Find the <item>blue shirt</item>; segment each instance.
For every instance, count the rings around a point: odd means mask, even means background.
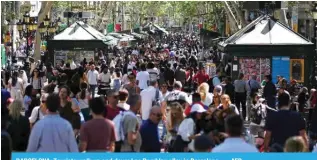
[[[277,112],[273,112],[269,114],[266,118],[266,121],[264,129],[267,131],[271,131],[272,132],[271,139],[270,143],[273,145],[275,143],[279,144],[280,146],[284,146],[285,143],[288,138],[295,136],[299,136],[301,130],[305,130],[306,126],[305,120],[304,119],[301,115],[300,113],[294,111],[286,110],[280,110]]]
[[[2,104],[6,104],[8,99],[11,98],[10,92],[5,89],[1,89],[1,102]]]
[[[141,126],[140,131],[140,132],[142,139],[142,143],[141,150],[144,152],[160,152],[161,150],[161,146],[159,138],[158,128],[158,124],[154,124],[151,120],[147,119],[149,120],[144,121]]]
[[[31,97],[28,96],[24,96],[23,104],[26,111],[28,111],[29,107],[29,104],[27,104],[31,101],[32,101]]]
[[[33,128],[31,134],[29,138],[29,143],[27,148],[27,152],[78,152],[78,147],[75,138],[73,130],[71,124],[66,120],[62,118],[58,115],[46,115],[43,119],[37,122]]]
[[[226,138],[224,142],[216,147],[212,149],[212,152],[228,152],[226,153],[233,152],[259,152],[257,148],[254,146],[249,144],[244,140],[241,138]]]
[[[218,76],[215,76],[212,80],[213,85],[216,86],[221,84],[220,80]]]

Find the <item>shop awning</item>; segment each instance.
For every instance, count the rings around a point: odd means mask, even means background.
[[[69,27],[67,28],[59,34],[55,36],[53,40],[102,40],[105,36],[101,33],[92,27],[85,23],[81,21],[77,21]]]
[[[168,34],[168,32],[163,28],[162,28],[159,26],[155,24],[152,25],[158,30],[161,31],[166,34]]]

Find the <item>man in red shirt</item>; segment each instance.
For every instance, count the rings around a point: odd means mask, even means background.
[[[206,75],[205,68],[202,67],[198,73],[193,77],[193,80],[198,83],[199,86],[200,84],[208,81],[209,80],[209,76],[207,73]]]
[[[121,108],[117,107],[118,101],[118,94],[119,96],[118,92],[114,91],[115,90],[110,90],[107,94],[107,100],[108,104],[106,106],[106,111],[104,115],[104,117],[110,120],[113,120],[120,111],[120,109]]]

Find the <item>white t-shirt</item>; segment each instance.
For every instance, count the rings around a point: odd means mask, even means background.
[[[45,115],[40,111],[40,106],[37,106],[33,108],[31,115],[29,118],[30,123],[35,123],[35,122],[39,117],[39,120],[43,119]]]
[[[148,74],[149,72],[150,81],[156,81],[158,79],[159,75],[159,70],[156,68],[152,68],[154,69],[147,69]]]
[[[100,81],[106,83],[110,82],[111,78],[111,74],[109,72],[105,74],[103,73],[102,72],[99,76]]]
[[[155,100],[156,93],[157,89],[152,86],[149,86],[149,87],[142,91],[141,90],[140,96],[141,94],[141,106],[142,120],[147,120],[149,117],[150,111],[153,106],[152,105],[153,100]],[[161,92],[159,90],[159,99],[161,103],[163,99],[163,96]]]
[[[98,73],[96,70],[89,70],[87,74],[88,80],[89,85],[97,85]]]
[[[140,89],[146,89],[148,86],[148,81],[150,80],[149,73],[146,71],[140,71],[142,72],[138,72],[136,78],[137,81],[139,81],[138,87],[139,85]]]
[[[161,93],[163,94],[163,99],[164,99],[168,96],[170,92],[168,90],[165,94]]]
[[[183,141],[187,142],[191,142],[188,144],[188,148],[192,151],[194,151],[194,140],[190,141],[189,138],[191,136],[195,134],[195,128],[196,126],[194,120],[191,118],[187,118],[183,120],[180,125],[178,129],[177,135],[180,135]]]

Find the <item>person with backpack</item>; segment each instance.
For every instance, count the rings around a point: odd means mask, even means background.
[[[263,135],[261,134],[265,132],[264,131],[263,129],[266,116],[266,110],[267,106],[266,102],[264,98],[261,98],[261,95],[258,94],[257,96],[256,94],[252,101],[252,104],[250,108],[250,115],[249,115],[251,123],[250,124],[250,133],[254,135]]]
[[[99,97],[98,98],[94,98],[89,101],[89,108],[91,109],[92,113],[92,119],[83,124],[80,130],[80,142],[79,149],[81,152],[86,151],[108,151],[113,152],[115,149],[115,129],[114,125],[111,121],[111,120],[106,119],[102,116],[105,111],[104,102],[103,98]]]
[[[141,92],[142,105],[141,110],[142,120],[144,121],[148,119],[150,114],[150,111],[153,106],[160,106],[161,101],[163,100],[163,96],[161,92],[158,87],[158,83],[156,80],[150,82],[150,86]]]
[[[155,66],[153,62],[149,62],[147,65],[147,72],[149,73],[149,77],[150,81],[157,81],[159,78],[159,71]]]
[[[129,111],[121,112],[115,117],[113,121],[115,125],[116,141],[116,152],[139,152],[142,143],[142,139],[140,134],[139,132],[140,124],[137,116],[136,115],[139,111],[141,107],[141,96],[137,94],[134,94],[130,95],[127,102],[130,106],[130,110]]]

